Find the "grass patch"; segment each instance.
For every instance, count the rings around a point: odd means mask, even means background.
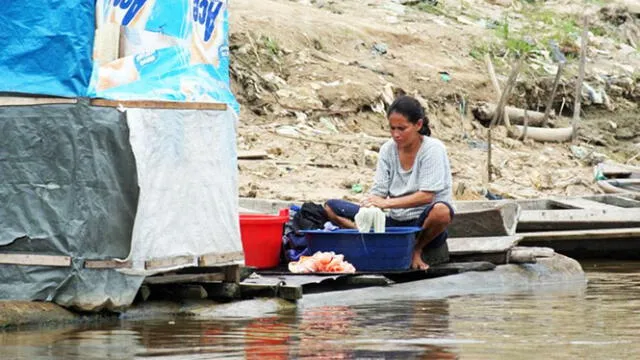
[[[281,49],[279,45],[276,40],[270,37],[266,36],[262,39],[264,47],[274,56],[279,56]]]
[[[437,15],[446,15],[444,11],[438,3],[432,4],[434,3],[428,2],[421,2],[413,6],[418,10],[423,11],[429,13]]]

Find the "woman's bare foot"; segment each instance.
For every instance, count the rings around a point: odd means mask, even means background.
[[[411,268],[413,269],[422,270],[427,270],[429,267],[429,265],[425,263],[422,259],[422,250],[418,250],[413,252]]]

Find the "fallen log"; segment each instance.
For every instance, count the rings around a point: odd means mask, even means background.
[[[496,105],[491,103],[479,102],[473,107],[472,112],[476,120],[487,124],[495,117]],[[507,106],[503,110],[508,116],[512,125],[523,125],[525,121],[525,110],[518,108]],[[531,126],[543,126],[545,114],[540,112],[526,110],[526,116],[528,119],[528,124]],[[555,117],[553,110],[550,115],[551,118]]]
[[[573,129],[572,127],[562,128],[547,128],[535,127],[528,126],[526,129],[526,134],[527,138],[537,141],[544,142],[565,142],[571,140]],[[525,126],[516,125],[515,127],[517,131],[516,135],[519,139],[525,130]]]

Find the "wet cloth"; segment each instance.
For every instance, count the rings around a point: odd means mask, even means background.
[[[361,207],[357,213],[354,217],[356,226],[360,232],[366,233],[370,232],[372,228],[377,233],[381,233],[385,232],[385,225],[386,217],[384,213],[380,208],[374,207]]]
[[[417,218],[403,221],[397,220],[389,216],[386,217],[385,222],[385,227],[403,227],[412,226],[421,227],[436,203],[441,203],[449,207],[451,219],[453,219],[455,213],[453,207],[448,202],[439,201],[428,205]],[[353,220],[360,209],[359,205],[343,200],[337,199],[327,200],[326,204],[338,216]],[[425,247],[425,249],[437,248],[446,242],[449,233],[446,230],[438,235]]]

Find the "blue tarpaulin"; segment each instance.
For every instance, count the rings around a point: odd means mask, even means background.
[[[0,73],[2,77],[0,84],[0,92],[13,92],[73,97],[86,95],[91,76],[92,66],[93,37],[95,25],[95,1],[87,0],[32,0],[28,1],[2,1],[0,9]]]

